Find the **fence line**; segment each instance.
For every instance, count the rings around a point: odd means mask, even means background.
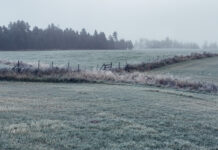
[[[119,69],[119,70],[126,67],[128,64],[127,60],[125,60],[125,63],[121,63],[120,61],[115,64],[113,62],[107,63],[109,64],[104,63],[101,65],[97,64],[95,68],[95,66],[90,67],[91,69],[102,70],[106,70]],[[82,65],[80,64],[75,65],[75,68],[73,67],[74,65],[71,65],[69,60],[65,66],[67,67],[59,67],[54,65],[57,64],[53,61],[51,61],[50,65],[51,66],[46,69],[53,69],[52,70],[56,68],[66,69],[68,71],[75,71],[79,72],[83,70]],[[144,62],[147,63],[159,62],[160,61],[168,58],[171,57],[167,55],[163,55],[161,56],[147,56]],[[34,68],[35,67],[27,63],[23,63],[22,61],[18,60],[17,63],[12,63],[12,62],[9,64],[14,64],[14,67],[12,68],[18,72],[20,72],[22,69],[30,67]],[[43,69],[42,65],[40,60],[38,60],[37,65],[36,64],[35,69],[39,69],[37,70]],[[1,63],[6,65],[10,63],[9,62],[5,63],[2,63],[5,61],[0,61],[0,65]],[[86,66],[85,65],[85,70],[90,70],[86,68]],[[45,70],[46,68],[46,67],[44,68]]]

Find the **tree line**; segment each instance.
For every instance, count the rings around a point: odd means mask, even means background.
[[[218,49],[218,47],[217,43],[213,42],[215,43],[211,43],[205,42],[202,47],[202,49]]]
[[[167,38],[163,40],[155,40],[141,39],[135,43],[134,47],[140,49],[155,48],[153,49],[157,48],[155,49],[162,48],[174,48],[191,49],[198,49],[200,48],[198,44],[194,43],[185,43],[179,42],[175,40],[172,40],[168,38]]]
[[[47,29],[42,29],[36,26],[31,29],[29,23],[22,21],[18,20],[17,22],[12,22],[7,26],[0,26],[0,50],[26,50],[30,49],[35,50],[33,49],[39,50],[62,49],[119,49],[132,49],[133,45],[131,41],[127,41],[123,39],[118,39],[118,34],[115,32],[107,38],[104,32],[98,32],[96,31],[92,34],[88,33],[84,28],[80,32],[76,31],[71,28],[67,28],[63,30],[57,26],[53,24],[48,25]]]

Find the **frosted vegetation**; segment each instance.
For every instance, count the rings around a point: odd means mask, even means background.
[[[107,64],[112,62],[114,67],[118,67],[118,63],[120,62],[122,68],[127,64],[125,63],[132,64],[138,64],[144,62],[146,63],[156,61],[162,59],[174,57],[176,55],[189,55],[197,52],[199,53],[205,50],[186,49],[180,50],[182,49],[155,49],[157,50],[150,49],[145,50],[118,50],[114,51],[108,50],[100,50],[102,51],[94,50],[91,51],[89,50],[63,51],[64,50],[54,51],[10,51],[0,52],[0,60],[13,62],[17,63],[18,60],[30,64],[37,66],[39,60],[42,67],[44,66],[49,67],[53,60],[54,66],[63,67],[67,67],[68,61],[73,69],[76,69],[79,63],[82,70],[91,70],[98,67],[99,68],[102,64],[107,63]],[[217,50],[211,50],[207,52],[217,53]],[[7,66],[2,66],[0,63],[0,67],[9,67]]]
[[[55,82],[78,83],[124,83],[139,84],[148,86],[152,86],[169,88],[173,88],[192,91],[198,92],[202,92],[217,93],[218,89],[218,88],[215,84],[203,82],[194,82],[188,79],[184,78],[179,79],[171,75],[159,75],[144,73],[137,72],[131,73],[119,73],[108,71],[92,71],[72,72],[68,72],[65,70],[48,70],[37,72],[34,71],[32,72],[29,71],[21,73],[17,73],[12,71],[2,70],[0,70],[0,80],[13,81],[19,81],[42,82]]]
[[[25,150],[32,149],[58,149],[76,149],[80,150],[91,149],[104,149],[102,150],[117,149],[127,150],[134,149],[193,149],[197,150],[202,149],[214,149],[218,148],[217,139],[218,139],[217,128],[218,120],[217,107],[217,97],[212,95],[183,92],[173,90],[140,86],[116,85],[94,84],[64,84],[42,83],[8,82],[1,82],[0,87],[0,104],[0,149],[21,149]]]
[[[14,65],[13,69],[0,69],[0,80],[24,81],[47,82],[60,82],[83,83],[81,82],[92,83],[99,82],[103,83],[107,82],[116,83],[133,83],[146,85],[153,86],[174,88],[202,92],[206,92],[217,93],[218,87],[214,84],[203,82],[195,82],[182,78],[180,79],[170,75],[161,75],[161,73],[157,75],[152,73],[141,73],[136,71],[148,71],[165,66],[188,61],[192,61],[198,59],[203,59],[211,57],[217,57],[217,54],[207,53],[194,53],[190,55],[184,56],[177,56],[170,58],[164,59],[156,62],[137,64],[139,65],[131,65],[127,64],[124,68],[118,68],[111,71],[102,71],[97,70],[87,71],[89,70],[82,71],[78,69],[77,71],[72,70],[72,68],[64,68],[54,67],[50,68],[42,67],[41,68],[29,64],[20,62],[16,63],[5,61],[0,61],[0,63],[8,65]]]
[[[218,149],[218,104],[217,85],[218,85],[216,64],[218,63],[217,57],[213,57],[189,61],[185,61],[155,69],[149,72],[124,72],[100,71],[95,69],[77,72],[73,70],[67,70],[66,67],[49,69],[48,66],[42,66],[41,70],[33,69],[29,68],[38,66],[30,63],[20,63],[27,68],[20,71],[20,73],[9,69],[1,69],[0,76],[1,80],[11,80],[12,82],[0,81],[0,149],[45,150],[49,149],[58,150],[67,150],[76,149],[81,150],[94,149],[109,150],[113,149],[120,150],[146,150],[160,149],[163,150],[211,150]],[[4,59],[1,63],[13,66],[17,62]],[[33,81],[31,82],[13,82],[18,81]],[[71,84],[67,84],[63,82],[71,82]]]
[[[197,60],[189,62],[185,62],[168,66],[163,67],[152,71],[153,73],[158,74],[164,74],[166,75],[170,73],[170,74],[174,76],[178,76],[181,78],[185,78],[187,77],[193,79],[191,80],[203,81],[211,83],[218,84],[218,80],[217,76],[218,72],[217,66],[218,62],[218,58],[216,57],[212,57],[214,58],[207,58],[199,60]]]
[[[169,58],[161,59],[162,60],[157,60],[153,62],[146,63],[144,62],[140,64],[128,64],[125,66],[125,70],[129,72],[138,71],[149,71],[154,69],[159,68],[170,65],[178,63],[180,63],[195,60],[199,59],[203,59],[213,57],[217,57],[218,55],[217,53],[212,53],[204,52],[202,53],[193,53],[189,55],[183,56],[184,55],[179,56],[177,55],[173,57]]]

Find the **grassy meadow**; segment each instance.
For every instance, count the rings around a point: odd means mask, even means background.
[[[176,55],[187,55],[198,52],[199,53],[205,50],[187,49],[182,50],[180,49],[149,49],[145,50],[72,50],[68,50],[46,51],[0,51],[0,60],[4,60],[12,62],[22,61],[33,65],[37,66],[39,59],[41,67],[47,67],[51,65],[52,61],[54,62],[54,66],[67,67],[68,61],[73,69],[76,69],[78,64],[80,64],[80,68],[83,70],[89,69],[90,70],[97,67],[101,67],[102,64],[107,63],[111,63],[112,61],[114,67],[118,67],[118,63],[120,62],[121,67],[125,67],[126,63],[133,64],[137,64],[143,62],[152,62],[159,59],[167,58],[172,57]],[[210,50],[209,52],[213,53],[217,53],[217,50]],[[0,67],[7,67],[9,66],[3,66],[0,63]]]
[[[136,84],[132,83],[130,84],[124,83],[120,84],[98,83],[53,83],[1,81],[0,84],[0,149],[5,150],[28,150],[30,149],[37,150],[119,150],[213,150],[218,149],[218,94],[214,93],[209,93],[193,92],[170,88],[156,87]],[[204,82],[213,82],[218,85],[217,75],[218,69],[218,58],[214,57],[180,63],[153,70],[147,74],[169,74],[192,80]]]
[[[183,78],[188,78],[192,80],[201,81],[203,81],[217,84],[218,86],[218,77],[217,79],[218,71],[218,57],[215,57],[211,58],[207,58],[199,60],[193,60],[190,62],[184,62],[177,64],[175,64],[157,69],[152,71],[154,73],[169,74],[177,76]]]
[[[218,148],[218,128],[217,97],[214,95],[200,94],[140,86],[120,85],[88,84],[64,84],[42,83],[8,82],[0,82],[0,89],[1,94],[0,99],[0,149],[67,149],[121,149],[125,150],[130,149],[195,149],[214,149]]]

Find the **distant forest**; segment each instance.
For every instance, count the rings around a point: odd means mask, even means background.
[[[218,47],[216,43],[212,43],[208,44],[206,41],[202,47],[195,43],[189,42],[190,43],[179,42],[175,40],[171,40],[170,38],[167,38],[163,40],[155,40],[141,39],[135,43],[134,48],[137,49],[150,49],[167,48],[173,48],[190,49],[201,49],[199,48],[206,49],[217,49]]]
[[[79,32],[74,30],[70,28],[67,28],[63,30],[53,24],[48,25],[47,29],[42,29],[38,27],[34,27],[31,29],[29,24],[23,21],[11,22],[8,26],[0,26],[0,50],[38,50],[64,49],[132,49],[133,45],[131,41],[126,41],[123,39],[119,40],[117,32],[115,32],[107,38],[104,32],[99,32],[95,31],[94,34],[89,34],[84,28]]]

